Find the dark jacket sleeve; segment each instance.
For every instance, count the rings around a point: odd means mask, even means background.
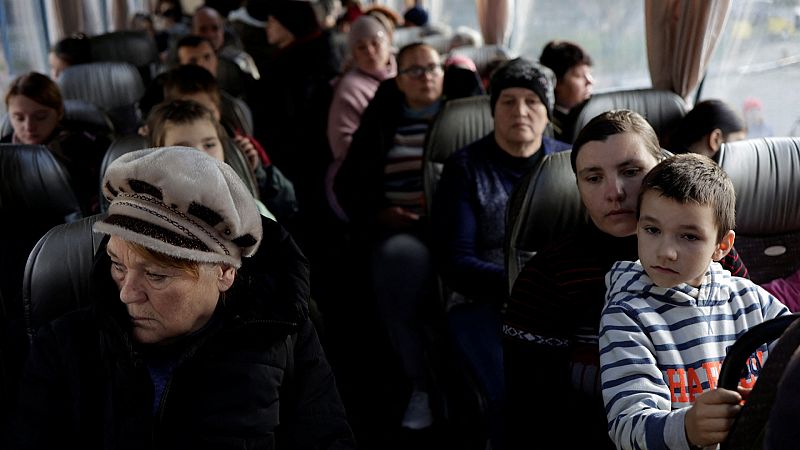
[[[345,411],[338,393],[333,374],[322,349],[316,332],[311,321],[307,320],[301,327],[294,339],[294,358],[291,372],[282,392],[281,409],[281,420],[285,430],[285,442],[279,442],[279,448],[294,449],[348,449],[355,448],[355,441],[351,430],[347,422]]]
[[[470,299],[501,304],[505,300],[506,284],[504,267],[479,257],[478,252],[478,222],[476,210],[480,207],[475,191],[475,176],[469,169],[469,163],[466,151],[462,150],[449,158],[445,165],[434,199],[432,217],[438,265],[448,287]]]

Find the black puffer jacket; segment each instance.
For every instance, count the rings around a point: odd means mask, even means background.
[[[98,301],[93,308],[69,314],[43,328],[34,342],[20,391],[21,399],[12,427],[6,438],[14,442],[2,448],[161,449],[322,449],[354,448],[354,443],[330,369],[308,316],[308,273],[306,260],[286,232],[272,221],[264,220],[264,239],[257,254],[244,262],[235,283],[205,329],[173,346],[178,346],[178,361],[159,404],[154,408],[154,388],[143,360],[150,350],[131,342],[128,317],[109,274],[109,260],[104,251],[96,260],[92,291]]]

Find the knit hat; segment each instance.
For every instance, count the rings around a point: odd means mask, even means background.
[[[404,14],[404,19],[407,24],[412,24],[418,26],[424,26],[428,24],[428,13],[422,8],[418,6],[413,7],[408,9]]]
[[[348,44],[351,50],[355,48],[359,41],[376,37],[381,36],[388,41],[388,31],[379,20],[373,16],[367,15],[362,15],[352,23],[348,36]]]
[[[317,17],[312,5],[309,1],[297,0],[278,0],[269,6],[269,14],[294,35],[295,39],[301,39],[314,33],[320,31],[320,28]]]
[[[554,95],[555,76],[549,68],[522,58],[517,58],[507,62],[501,66],[492,74],[490,82],[490,102],[493,115],[496,103],[502,90],[514,87],[526,88],[536,93],[546,108],[548,117],[552,117],[552,110],[555,102]]]
[[[242,257],[249,257],[257,251],[262,235],[261,219],[254,199],[236,173],[228,165],[192,148],[184,147],[169,147],[142,150],[129,153],[118,158],[108,167],[103,182],[103,194],[110,203],[107,217],[93,226],[95,232],[117,236],[127,241],[139,244],[153,251],[182,259],[206,263],[221,263],[240,268]]]

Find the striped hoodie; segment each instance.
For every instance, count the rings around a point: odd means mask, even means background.
[[[684,418],[688,408],[699,394],[716,387],[718,375],[728,347],[748,329],[765,321],[789,313],[788,309],[768,293],[747,279],[733,277],[717,263],[711,263],[699,289],[684,283],[673,288],[662,288],[655,285],[638,262],[621,261],[614,264],[606,276],[606,304],[601,317],[599,342],[602,390],[608,421],[609,434],[619,449],[689,449],[684,429]],[[744,386],[751,387],[768,352],[764,345],[748,362],[748,378],[741,380]]]

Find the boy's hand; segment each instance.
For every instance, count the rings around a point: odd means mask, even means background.
[[[701,394],[687,412],[685,418],[685,432],[690,445],[705,446],[716,444],[722,442],[728,433],[735,417],[741,409],[740,403],[743,397],[737,392],[724,389],[714,389]]]
[[[248,137],[240,135],[234,136],[234,142],[235,144],[245,156],[251,169],[251,170],[255,170],[258,166],[260,162],[258,153],[255,147]]]

